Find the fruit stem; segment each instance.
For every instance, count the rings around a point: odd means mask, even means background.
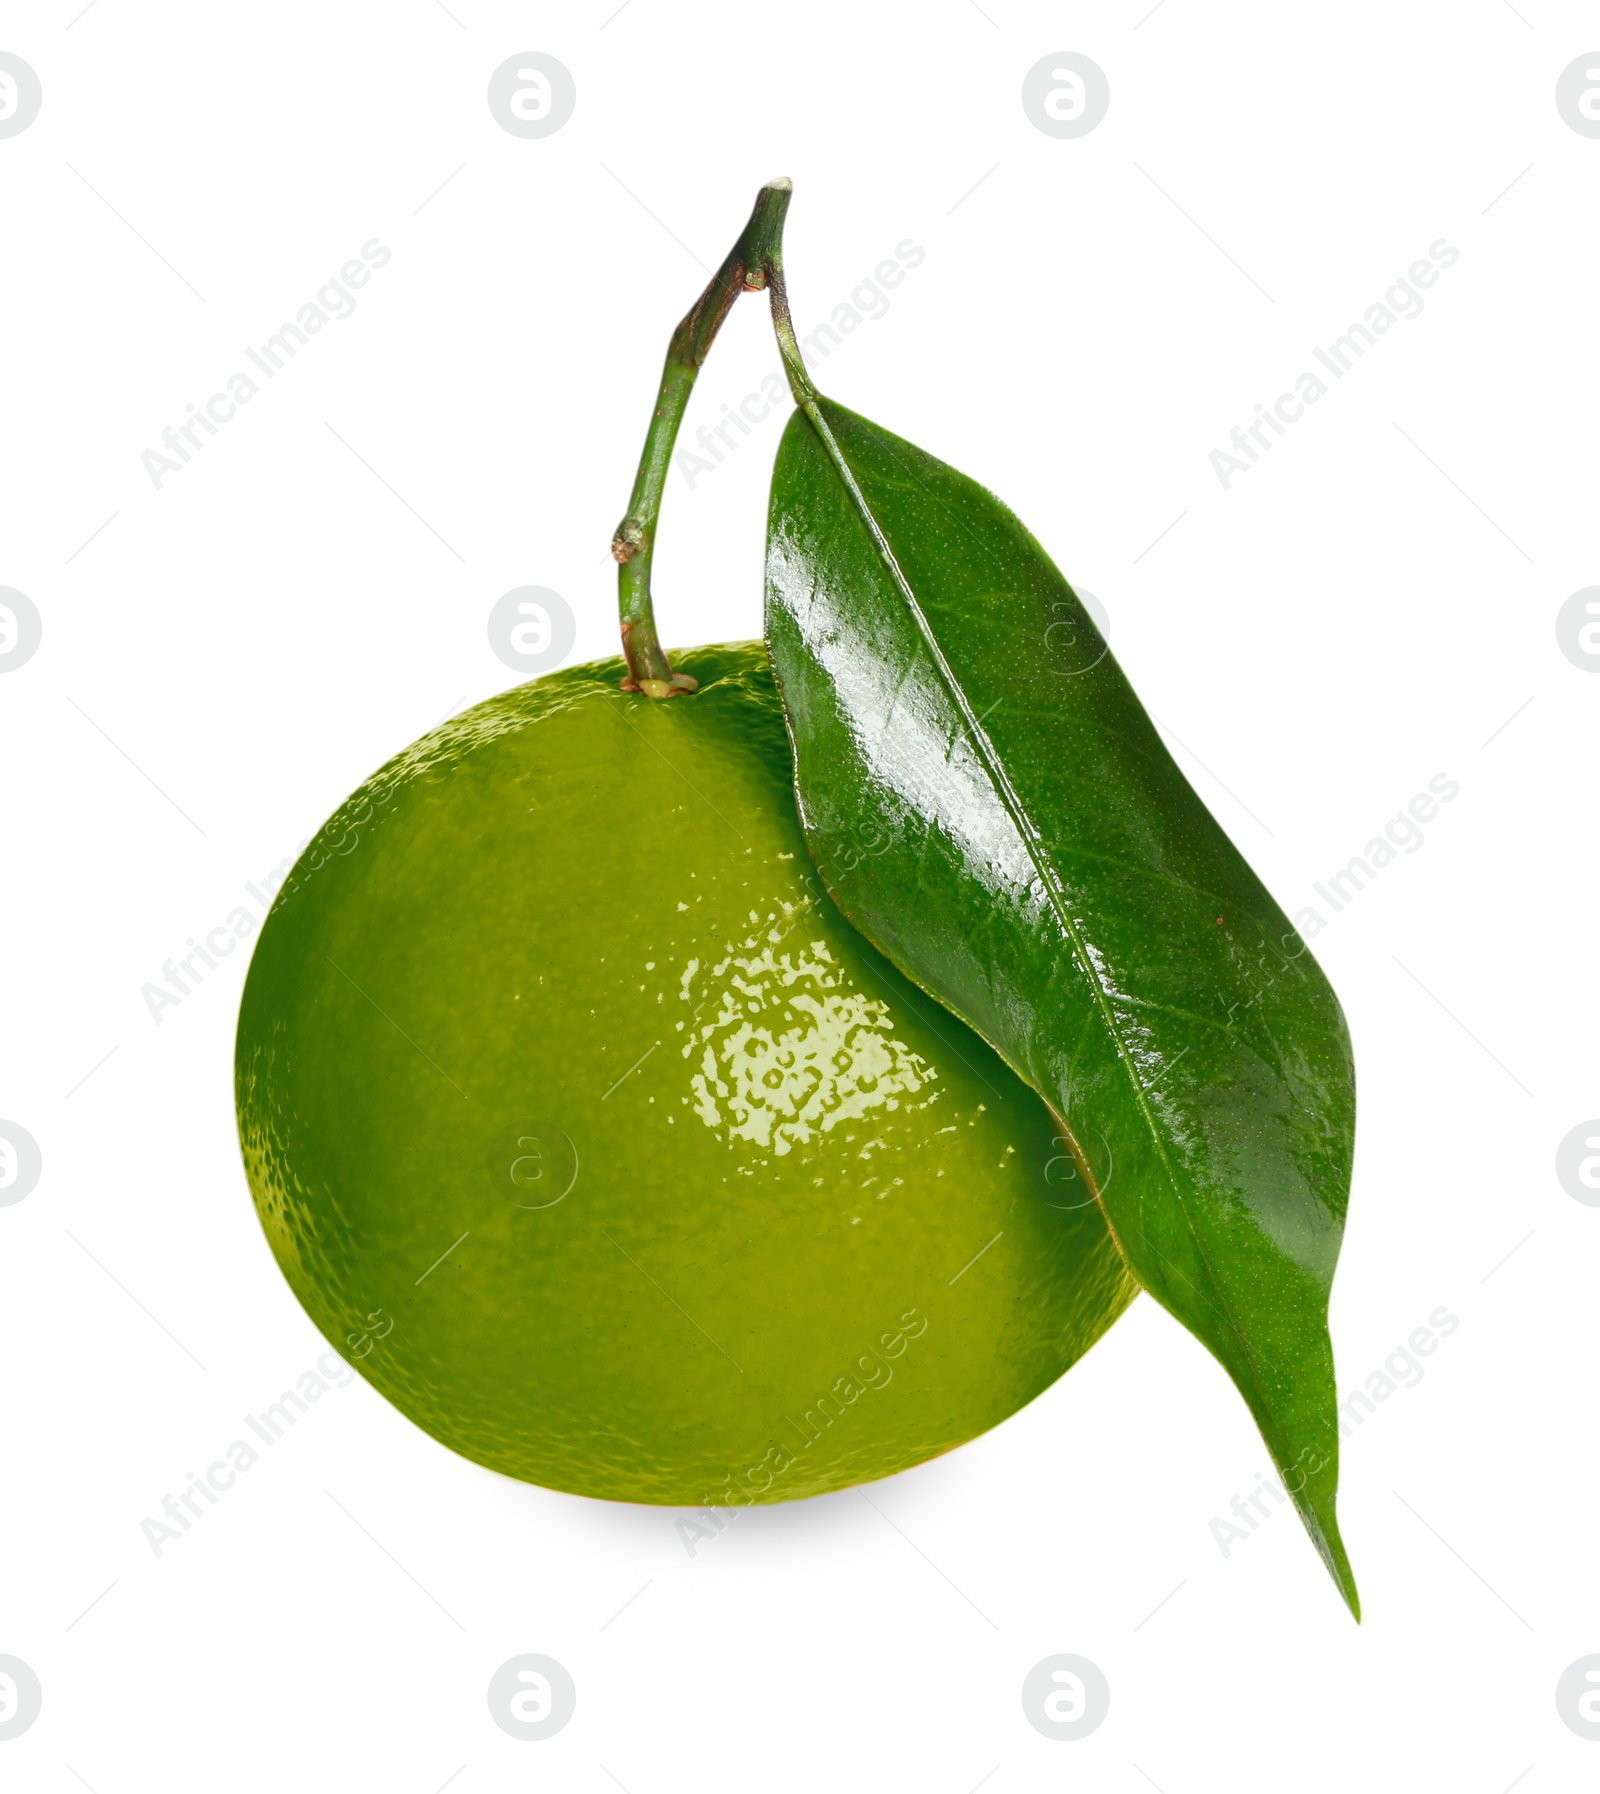
[[[729,311],[742,292],[771,289],[774,324],[790,385],[799,404],[803,391],[815,401],[794,338],[783,284],[781,254],[782,227],[792,192],[791,181],[781,177],[762,186],[745,229],[702,294],[675,329],[666,356],[657,404],[651,419],[628,511],[615,533],[610,551],[619,564],[619,606],[622,643],[628,671],[622,689],[639,691],[652,698],[672,697],[695,688],[688,675],[674,675],[656,630],[650,580],[658,516],[674,443],[699,371]]]

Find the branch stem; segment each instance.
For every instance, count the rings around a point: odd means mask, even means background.
[[[656,628],[651,589],[651,573],[658,518],[673,449],[698,373],[727,315],[742,291],[770,291],[773,321],[791,390],[798,405],[816,402],[790,321],[782,270],[782,228],[793,188],[786,178],[763,186],[743,232],[693,307],[675,328],[664,363],[661,382],[627,513],[614,535],[611,552],[619,564],[619,608],[622,643],[628,671],[622,687],[658,699],[694,689],[690,676],[673,674]]]

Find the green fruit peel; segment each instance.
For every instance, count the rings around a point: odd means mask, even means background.
[[[909,1467],[984,1432],[1048,1387],[1114,1321],[1136,1290],[1042,1103],[985,1044],[916,989],[851,928],[819,888],[792,803],[789,744],[760,643],[683,655],[700,688],[692,703],[654,704],[619,693],[622,662],[570,668],[471,709],[394,759],[327,822],[278,896],[249,968],[238,1032],[237,1097],[244,1158],[264,1229],[287,1280],[321,1331],[404,1414],[455,1451],[506,1474],[587,1496],[678,1505],[775,1501],[833,1490]],[[673,849],[641,860],[610,799],[623,786]]]

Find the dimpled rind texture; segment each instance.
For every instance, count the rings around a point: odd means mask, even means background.
[[[754,642],[681,655],[702,688],[691,698],[651,703],[619,692],[620,661],[571,668],[507,692],[459,716],[388,763],[322,828],[278,894],[254,952],[238,1022],[236,1093],[243,1158],[262,1225],[284,1276],[319,1329],[401,1413],[458,1453],[510,1476],[588,1496],[672,1505],[776,1501],[837,1489],[913,1466],[994,1426],[1049,1386],[1107,1329],[1136,1290],[1042,1103],[986,1045],[878,956],[823,896],[794,812],[790,752],[764,649]]]

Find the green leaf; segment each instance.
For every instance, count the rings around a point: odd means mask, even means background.
[[[1077,596],[1019,520],[973,480],[836,404],[820,399],[790,419],[773,474],[767,565],[767,636],[793,739],[800,818],[825,883],[847,916],[899,967],[983,1035],[1057,1111],[1135,1277],[1218,1357],[1245,1399],[1313,1539],[1353,1613],[1359,1599],[1335,1518],[1338,1433],[1327,1303],[1345,1219],[1354,1132],[1354,1072],[1339,1001],[1300,937],[1182,775]]]

